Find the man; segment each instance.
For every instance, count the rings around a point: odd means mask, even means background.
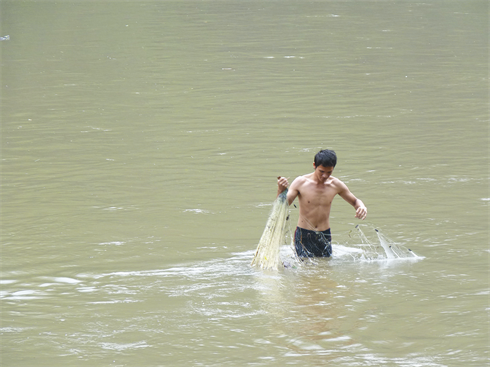
[[[315,156],[313,165],[315,172],[297,177],[292,183],[286,195],[290,206],[297,196],[300,206],[298,223],[295,233],[295,248],[299,257],[330,257],[332,253],[330,224],[329,219],[332,201],[337,194],[354,207],[356,211],[355,217],[364,220],[367,214],[367,209],[362,201],[354,196],[343,182],[335,177],[331,176],[338,160],[333,150],[321,150]],[[287,189],[289,183],[286,177],[278,177],[278,195]]]

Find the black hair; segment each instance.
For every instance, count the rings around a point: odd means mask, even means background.
[[[335,167],[337,162],[337,158],[336,153],[332,150],[325,149],[320,151],[315,155],[314,160],[315,167],[317,167],[321,165],[325,167]]]

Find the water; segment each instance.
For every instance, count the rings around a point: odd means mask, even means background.
[[[489,259],[488,82],[488,3],[483,1],[405,2],[284,2],[227,1],[144,2],[2,1],[0,35],[10,37],[1,43],[1,244],[1,363],[6,366],[78,366],[82,365],[155,366],[331,365],[336,366],[488,366]],[[314,154],[321,148],[334,148],[340,160],[334,173],[368,206],[368,223],[424,259],[417,261],[353,261],[350,255],[272,274],[249,267],[276,193],[276,176],[294,177],[311,171]],[[333,203],[331,223],[337,251],[355,251],[343,238],[358,224],[352,209],[338,197]],[[299,210],[291,208],[293,223]]]

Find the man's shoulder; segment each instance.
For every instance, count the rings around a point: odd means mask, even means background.
[[[297,184],[301,184],[299,185],[306,183],[311,180],[311,178],[312,174],[310,173],[311,174],[307,174],[300,176],[296,177],[294,181]]]
[[[342,188],[346,187],[346,184],[338,178],[336,177],[331,176],[330,178],[331,180],[330,184],[335,187],[338,188]]]
[[[305,184],[306,186],[309,180],[308,179],[309,174],[305,175],[304,175],[296,177],[293,181],[290,188],[298,191],[298,193],[301,189],[301,191],[305,189]]]

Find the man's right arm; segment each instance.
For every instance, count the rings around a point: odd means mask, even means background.
[[[299,181],[300,177],[297,177],[293,182],[289,188],[287,195],[288,203],[290,206],[292,203],[298,195],[299,194],[299,190],[298,190],[300,183]],[[288,182],[287,178],[283,177],[278,177],[278,191],[277,196],[288,188]]]
[[[289,184],[288,181],[289,180],[285,177],[278,177],[278,182],[277,180],[278,187],[277,196],[279,196],[282,192],[286,190]]]

